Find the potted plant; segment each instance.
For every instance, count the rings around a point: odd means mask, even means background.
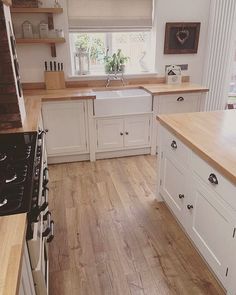
[[[106,55],[104,59],[105,65],[105,73],[107,74],[120,73],[124,73],[125,71],[125,65],[129,59],[130,58],[126,56],[122,53],[121,49],[118,49],[117,53],[115,53],[111,56],[109,56],[109,49],[107,49]]]

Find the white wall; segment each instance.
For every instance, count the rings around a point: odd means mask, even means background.
[[[191,76],[191,81],[197,83],[201,83],[202,76],[205,56],[207,38],[208,24],[209,15],[210,9],[210,0],[157,0],[156,14],[157,14],[156,26],[157,30],[156,51],[156,65],[159,73],[164,75],[165,65],[172,64],[189,64],[189,70],[183,73]],[[164,46],[165,22],[201,22],[200,36],[199,41],[198,54],[179,54],[163,55]]]
[[[198,83],[202,82],[201,81],[204,63],[205,47],[207,40],[208,17],[210,6],[210,0],[157,0],[156,11],[157,15],[156,24],[156,62],[157,70],[160,75],[164,75],[165,64],[173,64],[189,63],[189,70],[183,74],[191,75],[191,81]],[[179,22],[177,21],[194,22],[201,22],[201,27],[198,54],[171,55],[163,55],[165,24],[167,22]],[[50,53],[50,47],[46,45],[18,45],[18,54],[21,70],[21,78],[23,82],[42,82],[43,80],[44,61],[52,60]],[[55,24],[55,28],[64,28],[67,44],[57,45],[57,62],[64,62],[64,67],[67,78],[71,74],[70,65],[70,59],[68,33],[66,0],[59,0],[64,9],[64,13],[61,15],[54,15]],[[46,16],[34,16],[30,18],[30,16],[24,15],[24,20],[29,19],[33,24],[37,25]],[[22,21],[22,16],[17,16],[18,28]]]

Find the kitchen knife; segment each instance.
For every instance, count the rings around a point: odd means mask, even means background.
[[[57,71],[56,61],[54,61],[54,71]]]
[[[53,68],[52,63],[52,61],[50,61],[50,71],[54,70],[51,68]]]
[[[45,71],[47,71],[48,70],[47,61],[45,61]]]
[[[60,71],[60,63],[58,63],[58,71]]]

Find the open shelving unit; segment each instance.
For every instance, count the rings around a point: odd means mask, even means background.
[[[41,44],[39,43],[44,44],[50,44],[65,43],[65,38],[38,38],[33,39],[29,38],[30,39],[22,38],[17,38],[16,41],[17,44],[36,44],[34,43]]]
[[[58,14],[63,13],[63,8],[32,8],[16,7],[12,7],[11,9],[11,13],[41,13],[54,14]]]
[[[54,28],[53,14],[59,14],[63,13],[63,8],[53,8],[49,7],[43,8],[20,7],[11,7],[11,12],[12,14],[23,13],[27,13],[32,14],[36,13],[41,14],[47,14],[48,20],[48,24],[49,30],[53,30]],[[61,44],[66,42],[65,38],[50,38],[40,39],[42,38],[34,39],[29,39],[20,38],[16,39],[16,44],[49,44],[51,48],[51,55],[52,57],[56,57],[56,44]]]

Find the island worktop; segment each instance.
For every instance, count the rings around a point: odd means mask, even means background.
[[[233,183],[236,184],[236,110],[227,110],[225,111],[204,112],[194,113],[163,115],[159,115],[158,119],[162,125],[163,125],[178,137],[189,147],[215,168]]]

